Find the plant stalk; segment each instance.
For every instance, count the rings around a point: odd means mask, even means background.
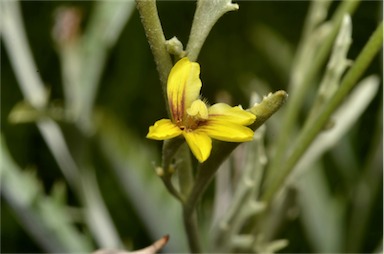
[[[316,123],[308,124],[307,128],[304,129],[298,139],[297,145],[288,159],[281,169],[281,174],[274,178],[262,196],[262,200],[267,202],[271,201],[282,185],[285,180],[301,157],[322,129],[329,119],[329,118],[335,110],[341,103],[350,90],[357,84],[357,82],[374,58],[382,46],[383,40],[383,22],[377,28],[357,58],[355,63],[347,73],[342,81],[339,89],[318,116]]]
[[[202,195],[212,180],[216,172],[221,164],[240,143],[224,142],[214,141],[213,148],[210,157],[207,161],[199,165],[194,185],[188,198],[185,203],[184,210],[184,221],[190,223],[191,217],[193,216],[196,206]],[[258,129],[263,124],[284,104],[287,98],[287,93],[283,91],[278,91],[264,98],[263,101],[248,110],[256,115],[256,121],[249,127],[254,130]]]
[[[326,39],[325,39],[314,58],[311,66],[298,84],[290,84],[290,87],[295,87],[294,91],[290,92],[292,96],[286,110],[282,125],[284,128],[281,132],[276,142],[276,152],[273,160],[267,171],[268,173],[266,184],[266,188],[273,179],[279,175],[280,167],[284,167],[286,160],[286,154],[288,143],[297,119],[299,110],[309,90],[313,80],[326,60],[337,34],[344,15],[348,13],[352,14],[358,6],[359,1],[343,1],[339,6],[332,18],[333,25],[332,30]]]
[[[141,19],[142,24],[152,52],[154,57],[157,68],[162,86],[163,93],[167,107],[168,113],[169,113],[168,103],[166,90],[167,86],[167,79],[171,69],[173,65],[172,64],[171,58],[166,48],[166,41],[158,14],[155,0],[136,0],[137,8],[139,12]]]
[[[198,226],[197,215],[194,208],[184,204],[183,209],[183,216],[184,224],[187,235],[188,243],[191,253],[201,253],[202,249],[200,243],[198,231]]]

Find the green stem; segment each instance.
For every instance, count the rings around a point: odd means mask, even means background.
[[[185,198],[189,195],[193,180],[189,149],[185,146],[184,139],[180,138],[176,138],[164,141],[163,148],[163,153],[161,178],[166,188],[175,198],[179,200],[183,207],[183,217],[184,225],[187,236],[189,247],[191,252],[196,253],[202,252],[201,251],[200,243],[198,235],[198,229],[197,218],[194,207],[192,207],[185,202]],[[176,169],[179,176],[180,191],[176,189],[172,182],[172,177]],[[174,157],[179,158],[182,160],[172,165],[172,160]]]
[[[324,41],[318,51],[319,51],[313,60],[312,65],[299,84],[290,84],[290,87],[295,86],[295,88],[290,99],[290,103],[287,105],[287,109],[281,126],[285,128],[281,131],[276,144],[277,149],[273,160],[267,171],[269,172],[266,182],[266,187],[279,174],[281,165],[282,167],[285,163],[285,158],[288,142],[295,124],[303,102],[311,86],[313,80],[326,60],[336,37],[343,17],[347,13],[353,13],[360,1],[346,1],[342,2],[332,18],[333,27],[328,37]]]
[[[302,53],[303,46],[304,46],[311,34],[313,30],[315,30],[317,26],[323,22],[326,18],[327,12],[328,14],[329,7],[332,3],[332,0],[313,0],[310,4],[307,15],[305,19],[304,26],[302,34],[302,41],[301,39],[300,44],[298,47],[299,51],[302,51],[299,53]],[[302,54],[297,54],[300,55]]]
[[[42,136],[63,174],[75,193],[83,203],[86,211],[93,211],[95,221],[88,221],[88,225],[93,235],[98,241],[98,245],[113,246],[117,246],[121,245],[111,219],[100,196],[94,195],[93,202],[84,202],[90,199],[83,191],[82,176],[80,173],[80,168],[70,152],[70,149],[58,124],[49,118],[42,118],[36,124]],[[1,1],[0,4],[6,10],[3,14],[2,38],[5,43],[5,47],[10,56],[11,61],[24,97],[30,104],[39,109],[45,106],[47,99],[44,86],[40,76],[36,74],[37,67],[35,66],[25,33],[25,29],[22,25],[22,18],[20,14],[19,3],[16,1]],[[89,193],[95,193],[99,191],[97,185],[91,183],[88,187]],[[97,204],[97,208],[93,207]]]
[[[20,3],[17,1],[1,1],[0,4],[2,17],[1,20],[2,24],[1,29],[1,38],[5,48],[9,56],[9,60],[13,68],[17,80],[22,93],[25,98],[31,105],[37,109],[44,109],[48,101],[48,95],[44,86],[41,78],[36,71],[37,69],[36,64],[32,56],[32,53],[28,43],[24,27],[22,21],[22,15],[20,9]]]
[[[382,46],[383,38],[383,24],[381,23],[377,28],[357,58],[355,63],[347,73],[342,81],[339,89],[331,99],[319,115],[316,122],[308,125],[301,133],[297,141],[297,145],[288,159],[281,169],[281,174],[277,177],[273,179],[263,195],[262,196],[262,200],[269,202],[274,196],[280,188],[287,177],[311,143],[320,132],[329,119],[331,115],[340,104],[351,89],[356,85],[358,80],[364,72],[371,62]]]
[[[172,67],[172,63],[171,58],[166,48],[166,42],[157,10],[156,1],[154,0],[136,0],[137,8],[138,9],[145,32],[152,51],[159,74],[163,92],[165,99],[168,111],[167,95],[166,91],[167,83],[167,79],[170,71]]]
[[[86,238],[75,229],[72,224],[67,221],[70,217],[64,210],[66,204],[56,199],[54,188],[52,190],[52,195],[45,194],[40,182],[35,173],[30,170],[21,169],[13,159],[6,144],[2,133],[0,133],[0,153],[2,160],[0,168],[0,174],[2,179],[1,192],[2,197],[12,209],[20,224],[30,235],[33,240],[37,242],[44,251],[52,253],[63,252],[72,252],[77,251],[90,252],[92,247],[88,237]],[[56,209],[57,213],[47,216],[47,209]],[[56,234],[51,234],[53,230]],[[66,217],[62,216],[65,213]]]
[[[87,135],[92,131],[93,125],[92,120],[95,99],[97,95],[99,82],[108,56],[109,51],[115,44],[123,28],[131,14],[134,6],[134,2],[128,1],[115,2],[107,1],[98,1],[87,23],[87,28],[83,34],[78,33],[82,14],[77,8],[69,7],[62,8],[57,12],[54,32],[53,37],[56,43],[61,62],[65,100],[65,108],[71,120],[75,122],[76,126]],[[73,22],[67,27],[67,17],[72,17]]]
[[[118,39],[134,8],[134,4],[130,1],[118,1],[114,2],[104,1],[95,2],[95,7],[82,40],[82,45],[80,55],[83,59],[78,59],[80,64],[80,78],[74,85],[80,84],[81,94],[77,96],[80,101],[80,106],[78,114],[78,121],[81,128],[90,131],[92,128],[92,116],[101,76],[105,66],[109,51],[115,44]]]
[[[179,149],[176,155],[177,160],[175,164],[175,166],[179,182],[180,192],[183,197],[187,197],[189,194],[193,185],[194,180],[193,178],[192,165],[189,147],[188,147],[186,143],[184,143]]]
[[[172,182],[170,177],[166,176],[161,176],[161,178],[163,182],[169,193],[175,197],[182,205],[185,201],[183,196],[181,196],[180,192],[175,188]]]
[[[231,0],[197,0],[197,6],[193,21],[188,43],[186,49],[188,56],[191,61],[196,61],[202,47],[210,31],[219,18],[228,11],[236,10],[240,7],[236,4],[232,4]]]
[[[362,168],[362,176],[356,181],[355,181],[353,193],[354,193],[353,207],[349,221],[349,225],[346,238],[347,240],[346,252],[352,253],[361,251],[363,242],[368,232],[367,233],[370,217],[375,205],[375,199],[377,196],[378,192],[382,187],[382,171],[380,168],[382,165],[383,144],[382,119],[383,112],[381,107],[375,126],[376,126],[374,133],[372,136],[373,143],[369,149],[368,155]],[[367,196],[367,186],[370,186],[369,190]]]
[[[199,238],[198,231],[198,227],[197,216],[193,208],[188,206],[183,206],[183,216],[184,224],[187,235],[188,242],[191,253],[201,253],[202,251]]]
[[[185,141],[181,138],[176,138],[169,140],[165,140],[163,144],[162,155],[162,171],[159,175],[161,178],[165,186],[170,193],[184,205],[185,199],[181,194],[174,186],[171,179],[175,171],[175,169],[173,165],[172,164],[172,158],[173,160],[175,154],[183,143]]]

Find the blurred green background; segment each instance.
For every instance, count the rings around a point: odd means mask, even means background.
[[[308,1],[239,1],[239,11],[227,13],[214,27],[199,56],[203,86],[202,93],[213,104],[224,90],[229,94],[233,105],[248,105],[250,91],[255,90],[261,94],[287,88],[289,76],[289,65],[298,43],[309,3]],[[148,129],[156,120],[167,116],[156,68],[136,8],[124,28],[115,46],[109,52],[97,94],[96,106],[119,120],[141,142],[157,150],[160,155],[161,142],[156,142],[144,139]],[[10,152],[14,159],[21,168],[35,167],[37,176],[41,181],[46,192],[50,192],[54,182],[64,181],[62,174],[35,125],[31,123],[14,125],[9,123],[8,116],[15,104],[24,100],[10,65],[9,58],[2,41],[1,50],[1,129]],[[51,93],[51,101],[63,102],[62,76],[59,57],[51,35],[54,22],[54,12],[61,6],[80,8],[84,18],[81,24],[84,29],[95,5],[93,1],[51,1],[37,2],[21,1],[21,8],[28,39],[39,73]],[[116,177],[111,171],[103,155],[97,147],[90,147],[91,153],[102,194],[124,243],[136,249],[149,245],[152,241],[137,211],[125,197],[120,186],[116,185]],[[368,147],[379,140],[373,140],[373,134],[378,128],[382,130],[382,122],[378,116],[382,114],[382,86],[379,92],[358,123],[352,129],[346,139],[353,144],[353,160],[356,171],[370,155]],[[196,4],[192,1],[158,1],[158,8],[166,39],[176,36],[186,46]],[[10,207],[1,197],[1,252],[6,253],[39,252],[43,251],[23,229]],[[353,43],[348,56],[354,60],[381,18],[382,1],[363,1],[352,18],[353,28]],[[368,228],[361,251],[366,252],[373,251],[377,243],[382,237],[382,191],[374,199],[372,213],[369,218]],[[339,159],[328,153],[322,158],[331,189],[335,196],[348,196],[353,186],[334,168],[340,166]],[[285,224],[280,236],[290,239],[290,245],[282,252],[309,252],[313,250],[298,219]],[[382,73],[382,58],[378,57],[365,74]],[[60,123],[68,139],[76,139],[76,132],[71,124]],[[268,42],[268,36],[278,37],[284,48],[276,48]],[[68,203],[72,206],[78,206],[78,201],[69,188],[68,193]],[[255,79],[263,81],[268,86],[260,87],[254,85]],[[171,223],[181,223],[176,220]],[[337,3],[333,3],[333,10]],[[344,149],[342,145],[337,149]],[[153,170],[146,173],[153,174]],[[144,192],[142,198],[146,197]]]

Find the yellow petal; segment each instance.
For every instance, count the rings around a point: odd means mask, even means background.
[[[210,137],[204,133],[197,131],[193,131],[189,132],[183,132],[183,134],[192,152],[200,163],[204,162],[209,156],[212,148],[212,141]]]
[[[172,69],[169,75],[167,85],[167,92],[168,100],[170,108],[174,122],[182,121],[184,117],[187,108],[191,106],[192,102],[196,100],[199,96],[202,84],[199,77],[200,71],[200,67],[198,63],[189,61],[189,58],[183,58],[177,62]]]
[[[249,141],[253,139],[254,132],[250,128],[231,122],[219,120],[212,120],[210,119],[203,125],[199,127],[199,131],[203,132],[212,138],[223,141],[232,142],[242,142]]]
[[[198,119],[208,119],[208,110],[206,105],[202,100],[198,99],[193,102],[190,108],[187,109],[187,114]]]
[[[219,120],[224,121],[230,122],[242,125],[249,125],[251,124],[255,121],[256,117],[255,115],[242,109],[240,106],[232,107],[224,103],[218,103],[213,105],[208,109],[209,117],[211,119]]]
[[[149,131],[146,137],[151,139],[160,140],[170,139],[180,135],[182,132],[178,126],[177,126],[168,119],[163,119],[156,121],[154,125],[149,127]]]

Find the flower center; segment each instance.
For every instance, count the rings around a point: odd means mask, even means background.
[[[186,111],[186,115],[184,121],[179,125],[180,129],[187,131],[192,131],[196,129],[202,124],[208,120],[208,110],[207,106],[204,102],[199,99],[193,102],[190,107]]]

